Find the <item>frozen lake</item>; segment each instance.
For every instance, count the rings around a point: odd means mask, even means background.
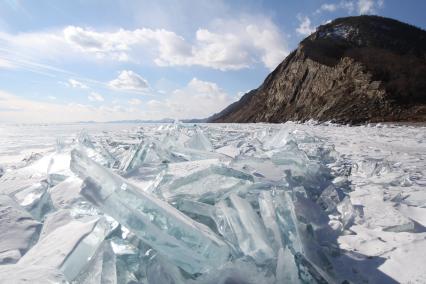
[[[426,269],[423,263],[426,249],[426,128],[419,126],[375,125],[354,127],[313,123],[297,124],[292,122],[283,124],[106,124],[0,125],[0,279],[12,283],[26,280],[35,282],[120,283],[341,283],[345,280],[355,283],[426,283]]]

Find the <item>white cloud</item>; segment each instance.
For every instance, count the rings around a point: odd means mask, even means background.
[[[182,119],[189,118],[205,118],[221,110],[227,106],[233,101],[217,84],[193,78],[187,85],[186,87],[173,91],[169,98],[162,100],[150,100],[147,104],[149,111],[153,117],[162,118],[166,117]]]
[[[261,52],[261,59],[265,66],[271,70],[275,68],[279,63],[281,63],[288,54],[288,51],[282,37],[280,37],[280,32],[272,25],[268,28],[264,29],[260,28],[256,25],[249,25],[246,29],[252,40],[255,47],[257,47]]]
[[[137,35],[141,30],[135,30],[134,33],[120,29],[116,32],[98,32],[80,27],[72,26],[68,26],[63,31],[63,36],[66,42],[73,48],[87,54],[93,54],[98,58],[109,58],[120,61],[128,61],[129,59],[127,52],[129,51],[131,45],[138,43],[139,39]]]
[[[325,11],[329,12],[333,12],[337,10],[338,6],[339,5],[334,4],[326,3],[324,5],[323,3],[317,12]]]
[[[91,92],[88,97],[89,101],[96,102],[103,102],[104,100],[103,96],[98,93],[94,92]]]
[[[93,29],[76,26],[69,26],[61,30],[52,30],[48,31],[16,34],[0,33],[0,40],[4,44],[4,48],[11,52],[6,57],[14,59],[10,62],[17,62],[16,57],[24,58],[39,61],[47,61],[51,63],[66,62],[77,62],[82,60],[123,61],[141,64],[155,64],[159,66],[191,66],[195,65],[222,70],[235,70],[252,67],[254,63],[261,62],[269,69],[273,69],[289,53],[284,35],[270,19],[262,17],[246,16],[235,20],[216,20],[209,26],[196,29],[194,40],[185,38],[169,30],[144,28],[132,30],[121,29],[113,31],[97,31]],[[26,68],[30,66],[24,64]]]
[[[354,10],[355,5],[354,5],[353,1],[350,1],[344,0],[337,3],[325,3],[321,5],[319,9],[316,10],[314,14],[319,14],[323,12],[334,12],[338,10],[345,10],[348,12],[347,13],[351,14]]]
[[[57,98],[54,96],[48,96],[48,99],[52,100],[56,100]]]
[[[342,9],[346,10],[348,14],[352,14],[353,13],[355,9],[355,5],[353,1],[342,1],[341,3],[340,1],[339,7]]]
[[[376,4],[374,0],[358,0],[358,1],[357,5],[359,14],[367,14],[374,13],[375,11],[375,6]]]
[[[285,57],[288,53],[288,48],[283,35],[275,24],[268,19],[260,17],[254,18],[247,17],[236,20],[218,20],[208,29],[199,29],[196,34],[197,41],[194,48],[193,60],[195,64],[210,67],[221,70],[236,70],[250,67],[256,62],[260,62],[266,67],[271,70],[275,68]]]
[[[42,102],[23,98],[15,95],[0,91],[0,100],[7,108],[0,107],[0,122],[31,123],[54,123],[69,122],[93,120],[98,121],[124,120],[133,119],[146,119],[150,116],[146,116],[133,108],[128,108],[118,105],[113,106],[103,105],[97,107],[93,106],[73,103],[68,104],[64,104],[53,102]]]
[[[296,31],[298,33],[305,36],[309,36],[311,33],[315,32],[315,28],[312,27],[311,24],[309,17],[305,16],[298,15],[297,18],[299,20],[300,24]]]
[[[224,109],[237,98],[230,96],[215,83],[200,80],[194,77],[185,87],[177,89],[170,93],[170,96],[149,101],[145,105],[138,99],[131,99],[124,104],[120,104],[120,101],[116,101],[111,104],[89,105],[75,103],[63,104],[54,100],[47,102],[38,101],[24,98],[4,92],[0,91],[0,100],[5,107],[0,107],[0,122],[31,123],[68,122],[92,120],[99,121],[125,120],[140,119],[159,119],[168,117],[181,119],[190,118],[204,118]],[[102,103],[103,97],[96,93],[91,93],[92,100]]]
[[[73,79],[69,79],[68,82],[68,84],[70,87],[84,89],[88,89],[89,87],[83,83],[77,80]]]
[[[247,68],[252,64],[249,51],[244,46],[244,40],[238,35],[231,33],[219,33],[211,31],[207,29],[198,29],[196,33],[196,44],[193,48],[191,56],[186,58],[186,65],[199,65],[224,71],[229,70],[235,70]]]
[[[133,105],[139,105],[143,102],[139,99],[133,98],[132,100],[131,98],[128,102],[128,104]]]
[[[148,82],[141,76],[134,72],[130,70],[122,70],[116,79],[110,81],[108,85],[112,88],[118,90],[130,91],[134,91],[138,92],[146,90],[148,87]]]
[[[13,69],[17,67],[10,61],[6,59],[0,58],[0,69]]]
[[[355,11],[359,14],[369,14],[376,13],[378,9],[383,8],[384,4],[384,0],[344,0],[335,4],[331,3],[327,3],[323,4],[320,8],[316,10],[315,15],[324,12],[333,12],[337,10],[345,10],[349,14],[353,14]]]

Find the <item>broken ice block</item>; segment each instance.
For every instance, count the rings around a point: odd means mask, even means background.
[[[270,191],[264,191],[259,194],[259,206],[262,219],[267,231],[267,234],[270,241],[275,250],[279,249],[283,245],[281,237],[281,233],[279,227],[277,223],[277,218],[273,201],[272,196]]]
[[[305,152],[302,151],[298,146],[296,142],[292,141],[285,145],[281,148],[269,151],[267,154],[275,164],[280,165],[290,165],[297,166],[303,168],[307,166],[310,162],[308,157]]]
[[[26,253],[28,249],[32,247],[37,239],[42,225],[37,221],[33,219],[33,217],[8,196],[0,195],[0,259],[1,257],[0,264],[11,263],[18,261],[22,254]]]
[[[32,216],[38,220],[42,220],[45,214],[52,210],[53,206],[48,190],[48,184],[44,182],[40,182],[42,183],[37,183],[19,192],[14,195],[15,200],[23,207],[32,214]]]
[[[71,208],[74,205],[84,200],[79,193],[81,186],[82,182],[78,177],[72,176],[55,186],[48,189],[48,190],[52,204],[55,209]]]
[[[123,226],[121,226],[121,237],[116,236],[111,239],[111,245],[116,258],[116,265],[117,283],[133,283],[132,281],[140,280],[146,276],[145,268],[148,262],[148,258],[145,253],[149,250],[153,251],[150,247],[143,243]]]
[[[220,264],[228,259],[230,248],[207,227],[194,221],[167,203],[137,188],[93,161],[81,152],[73,150],[72,155],[71,168],[76,174],[85,179],[81,192],[84,197],[132,231],[141,239],[163,255],[167,257],[180,267],[190,273],[204,272]]]
[[[245,258],[240,258],[230,262],[224,263],[221,267],[207,274],[203,274],[194,281],[188,282],[194,284],[200,283],[207,284],[275,284],[282,284],[275,281],[274,273],[269,273],[269,268],[261,267],[257,266],[252,260]]]
[[[171,161],[172,159],[171,155],[155,142],[149,141],[143,141],[137,145],[133,146],[129,153],[121,163],[120,170],[127,173],[139,167],[144,164],[151,163],[163,163]]]
[[[168,261],[163,257],[159,255],[155,255],[149,259],[146,270],[148,283],[153,284],[183,284],[187,282],[183,277],[181,272],[178,267],[174,265]]]
[[[19,260],[18,265],[26,266],[39,265],[59,269],[65,276],[68,281],[71,281],[78,275],[91,259],[109,231],[109,227],[105,220],[102,218],[84,222],[76,221],[72,221],[65,225],[58,228],[43,238]]]
[[[299,272],[293,256],[288,248],[280,248],[278,254],[277,264],[276,271],[276,283],[289,283],[293,284],[302,283],[299,278],[298,274]]]
[[[363,177],[367,177],[367,178],[375,176],[380,176],[388,173],[392,171],[392,169],[391,165],[388,160],[382,159],[368,158],[359,162],[354,165],[354,174]]]
[[[177,147],[172,147],[170,150],[171,155],[180,159],[181,160],[185,160],[187,161],[194,160],[215,159],[228,160],[231,158],[227,156],[226,155],[214,152],[204,151],[196,149],[180,147],[176,146]]]
[[[317,201],[317,202],[323,210],[327,213],[331,213],[335,212],[337,205],[337,204],[341,202],[343,198],[343,193],[333,185],[329,185],[326,189],[324,189]]]
[[[215,207],[211,205],[199,202],[186,199],[180,199],[177,203],[177,208],[181,211],[214,219],[215,219]]]
[[[175,178],[171,177],[170,181],[164,184],[160,185],[161,194],[167,199],[185,196],[189,196],[193,198],[208,199],[216,199],[216,197],[225,193],[233,191],[240,187],[248,185],[253,182],[253,177],[246,173],[221,165],[212,165],[207,168],[195,171],[188,175]]]
[[[271,137],[267,137],[269,138],[263,145],[265,149],[269,149],[278,148],[285,146],[288,142],[295,140],[294,139],[293,135],[291,134],[292,130],[293,127],[286,125],[288,126],[285,126],[277,132]]]
[[[278,192],[274,197],[275,204],[275,208],[277,216],[278,223],[282,234],[283,240],[292,252],[293,254],[297,252],[303,252],[303,247],[298,226],[298,222],[295,211],[294,204],[290,195],[286,192]]]
[[[109,241],[104,241],[97,251],[94,257],[92,258],[91,263],[86,266],[81,274],[77,276],[73,282],[83,284],[117,284],[116,265],[116,257],[112,249]]]
[[[295,258],[295,260],[299,269],[300,273],[299,274],[303,280],[302,282],[305,283],[314,283],[323,284],[333,283],[337,282],[335,281],[324,271],[313,263],[308,260],[304,255],[300,253],[296,253]]]
[[[67,224],[72,221],[73,221],[70,210],[58,210],[47,215],[44,220],[42,230],[40,234],[39,240],[40,240],[48,235],[56,229]]]
[[[43,183],[47,183],[46,180],[47,177],[45,173],[38,172],[34,172],[34,170],[27,168],[22,168],[17,170],[11,171],[7,171],[0,179],[0,194],[11,195],[18,193],[18,192],[38,183],[42,184]]]
[[[100,147],[96,147],[91,138],[88,134],[86,130],[82,130],[79,134],[77,138],[80,147],[85,150],[90,157],[100,163],[108,167],[111,167],[118,162],[116,160],[106,148],[100,143]]]
[[[356,212],[354,206],[353,206],[349,197],[346,197],[344,200],[337,205],[337,209],[341,215],[341,219],[344,229],[346,229],[350,227],[355,219],[356,215]]]
[[[186,199],[179,199],[175,205],[178,209],[186,214],[196,221],[206,225],[215,232],[222,233],[219,229],[222,223],[220,218],[217,217],[216,207],[205,203],[194,201]]]
[[[263,263],[267,260],[273,258],[274,253],[271,247],[263,224],[256,213],[248,202],[235,194],[230,194],[230,201],[233,208],[221,207],[222,210],[238,242],[238,246],[244,254],[250,256],[258,263]]]
[[[220,148],[216,149],[216,152],[222,154],[223,154],[235,159],[240,153],[240,149],[233,145],[227,145]]]
[[[83,129],[77,136],[77,140],[80,144],[90,148],[95,148],[94,144],[92,142],[90,137],[85,129]]]
[[[213,146],[209,140],[203,132],[199,127],[196,127],[194,135],[190,137],[190,138],[185,144],[185,146],[193,149],[205,151],[213,151]]]

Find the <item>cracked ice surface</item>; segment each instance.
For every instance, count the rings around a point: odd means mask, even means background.
[[[200,124],[132,124],[0,125],[0,280],[10,283],[341,283],[345,280],[354,283],[424,283],[426,272],[423,262],[426,245],[426,128],[418,126],[372,125],[353,127],[308,122],[303,124],[289,122],[281,125],[259,124]]]

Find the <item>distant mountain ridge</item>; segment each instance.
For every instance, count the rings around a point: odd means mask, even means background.
[[[340,18],[317,28],[316,32],[304,39],[299,45],[265,80],[262,85],[246,94],[239,100],[218,113],[208,118],[208,122],[282,122],[290,120],[303,121],[310,119],[348,123],[395,121],[426,121],[426,31],[392,19],[375,16],[358,16],[352,17]]]
[[[174,123],[176,120],[177,119],[167,118],[162,118],[164,119],[152,120],[137,120],[139,119],[133,120],[117,120],[105,122],[108,123],[154,123]],[[178,120],[179,121],[185,123],[201,123],[206,122],[206,119],[180,119],[182,120]],[[88,123],[97,123],[95,122],[87,122]],[[86,122],[82,122],[82,123],[86,123]]]

